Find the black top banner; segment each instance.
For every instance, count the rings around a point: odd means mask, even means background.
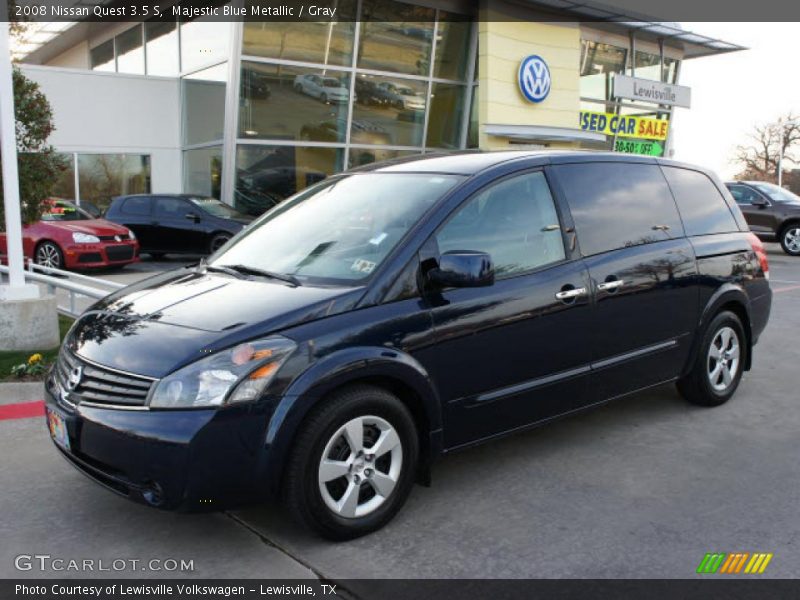
[[[156,0],[150,1],[120,0],[9,0],[9,15],[3,20],[18,21],[41,21],[135,22],[149,20],[277,21],[282,22],[302,21],[333,22],[361,21],[410,22],[422,23],[435,21],[438,15],[440,21],[474,19],[501,21],[523,20],[538,21],[621,22],[744,21],[749,22],[800,21],[800,2],[781,0],[707,0],[703,2],[692,0],[607,0],[600,2],[589,0],[404,0],[269,0]]]

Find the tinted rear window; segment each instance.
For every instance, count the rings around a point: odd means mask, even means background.
[[[723,196],[708,176],[700,172],[681,168],[664,166],[663,170],[678,206],[687,236],[692,236],[739,231],[738,226]]]
[[[559,181],[566,195],[575,224],[581,250],[584,255],[592,255],[620,248],[670,239],[683,236],[682,226],[672,195],[658,165],[623,163],[584,163],[555,166]]]
[[[121,207],[121,211],[126,214],[141,215],[148,215],[150,212],[150,198],[146,197],[133,197],[125,200]]]

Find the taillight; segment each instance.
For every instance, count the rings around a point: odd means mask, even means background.
[[[766,250],[761,240],[753,233],[749,233],[748,236],[751,246],[759,261],[761,268],[764,273],[765,278],[769,279],[769,264]]]

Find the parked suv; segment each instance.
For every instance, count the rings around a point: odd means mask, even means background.
[[[148,253],[153,259],[161,259],[166,253],[189,254],[211,254],[220,248],[234,235],[243,229],[253,218],[239,212],[217,199],[189,194],[159,194],[153,195],[139,194],[114,198],[104,218],[133,230],[139,241],[141,252]]]
[[[786,253],[793,256],[800,256],[800,197],[785,189],[771,183],[750,181],[726,182],[727,186],[749,225],[752,232],[765,241],[778,241]]]
[[[332,539],[352,538],[380,528],[399,511],[415,481],[428,482],[435,457],[671,381],[691,403],[715,407],[730,399],[751,362],[753,348],[767,323],[771,302],[766,253],[722,183],[707,171],[666,160],[601,153],[500,152],[417,157],[370,165],[320,182],[271,210],[205,263],[158,275],[112,294],[92,307],[72,326],[45,387],[50,432],[63,457],[108,488],[135,500],[163,508],[203,509],[280,494],[300,520]]]

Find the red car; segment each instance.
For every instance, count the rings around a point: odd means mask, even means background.
[[[121,266],[138,261],[139,245],[134,233],[125,227],[100,218],[95,218],[68,200],[53,200],[39,222],[23,227],[23,249],[25,257],[42,266],[61,269],[82,269]],[[5,258],[7,250],[5,233],[0,233],[0,254]]]

